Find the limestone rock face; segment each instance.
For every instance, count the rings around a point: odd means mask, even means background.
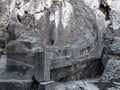
[[[104,84],[109,85],[104,88],[114,88],[119,84],[118,80],[120,75],[119,67],[120,53],[120,9],[119,0],[0,0],[0,80],[1,90],[7,90],[6,85],[13,87],[10,89],[17,90],[36,90],[40,89],[47,90],[53,90],[56,88],[52,87],[54,81],[51,81],[51,79],[57,81],[67,81],[98,77],[102,72],[104,67],[105,68],[104,72],[101,78],[100,85]],[[73,82],[71,83],[62,85],[61,90],[78,90],[99,90],[97,86],[84,82]],[[57,89],[55,90],[59,90],[59,89],[60,82]],[[10,81],[14,79],[16,81]],[[115,80],[114,83],[111,81]],[[19,84],[20,87],[16,86]],[[12,84],[15,83],[15,86]],[[113,85],[112,87],[108,86]]]
[[[119,51],[119,42],[120,34],[119,30],[120,30],[119,22],[120,24],[119,19],[119,15],[120,11],[119,9],[120,5],[116,3],[119,3],[120,1],[118,0],[102,0],[102,4],[101,6],[102,10],[104,7],[104,13],[108,13],[106,15],[107,19],[106,23],[107,27],[106,30],[107,28],[106,37],[104,43],[105,43],[105,47],[102,59],[102,61],[104,65],[105,69],[103,75],[101,79],[102,79],[102,84],[99,86],[103,89],[107,89],[110,90],[114,89],[115,90],[119,90],[119,63],[120,58],[119,55],[120,54]]]
[[[115,30],[119,30],[120,28],[120,24],[119,26],[120,20],[119,22],[120,14],[120,8],[119,10],[120,6],[120,5],[116,3],[120,3],[120,1],[118,0],[107,0],[107,4],[108,4],[111,10],[110,13],[110,18],[112,25],[113,29]]]
[[[108,18],[109,16],[109,21],[106,23],[108,23],[107,27],[107,31],[106,35],[108,36],[106,36],[105,45],[106,43],[105,48],[105,54],[109,54],[113,57],[110,58],[113,59],[111,58],[119,59],[119,40],[120,36],[119,27],[119,14],[120,10],[119,9],[120,5],[116,3],[119,3],[120,1],[118,0],[106,0],[108,1],[102,0],[104,1],[104,5],[107,5],[109,9],[108,11],[109,13]]]
[[[28,28],[25,32],[18,37],[17,41],[18,41],[24,44],[27,48],[31,49],[37,47],[39,47],[41,44],[41,37],[40,39],[41,35],[38,29],[34,28]]]
[[[9,16],[9,18],[13,19],[13,17],[18,19],[18,20],[26,26],[35,26],[40,30],[42,34],[41,38],[43,42],[43,43],[52,45],[50,44],[61,46],[70,46],[77,41],[81,42],[85,41],[89,41],[88,44],[89,44],[93,43],[96,39],[97,35],[98,32],[97,27],[95,24],[96,21],[94,20],[95,18],[94,14],[90,9],[86,7],[82,1],[75,1],[63,0],[65,1],[59,0],[61,1],[53,0],[44,0],[36,1],[32,0],[28,1],[20,0],[11,0],[13,1],[4,0],[3,3],[7,3],[5,5],[7,8]],[[84,7],[86,9],[81,9]],[[89,12],[89,16],[88,14]],[[85,11],[86,10],[88,11]],[[86,27],[87,26],[89,27]],[[93,33],[95,34],[92,34]]]
[[[7,31],[7,32],[9,35],[9,40],[14,40],[20,36],[25,30],[26,29],[25,26],[18,22],[17,23],[15,22],[10,22],[7,28],[8,28]]]
[[[114,37],[112,44],[110,46],[111,51],[115,54],[120,54],[119,52],[120,48],[119,46],[120,40],[119,42],[120,37],[116,37],[118,36]]]
[[[108,87],[112,87],[114,83],[114,81],[118,80],[119,80],[120,76],[120,71],[119,73],[120,67],[119,63],[120,65],[120,61],[118,60],[110,59],[107,64],[101,79],[101,83],[100,87],[104,89],[106,89]],[[118,81],[118,82],[119,82],[120,81]]]
[[[16,86],[20,80],[25,80],[30,82],[25,84],[22,90],[26,89],[26,85],[29,86],[29,84],[32,88],[31,90],[37,87],[35,82],[39,83],[39,89],[42,86],[47,89],[47,85],[45,86],[41,84],[50,81],[50,78],[57,81],[78,80],[78,79],[95,77],[101,74],[101,63],[99,59],[101,58],[103,48],[102,43],[104,37],[105,29],[105,24],[103,26],[102,22],[105,23],[105,17],[101,11],[97,9],[101,3],[96,0],[89,8],[88,5],[92,3],[86,1],[78,0],[1,0],[0,3],[0,34],[2,38],[4,34],[5,39],[4,48],[0,46],[1,50],[0,53],[5,55],[7,57],[5,63],[5,67],[0,69],[1,71],[0,78],[3,78],[7,82],[6,79],[10,80],[15,79]],[[94,9],[96,1],[97,2],[97,8]],[[30,85],[32,79],[34,80],[32,86]],[[10,82],[10,86],[13,87],[12,82]],[[3,63],[3,57],[0,62]],[[4,83],[3,85],[4,87],[7,83]],[[3,40],[0,38],[1,42]],[[20,81],[23,83],[25,81]],[[83,71],[86,70],[86,72]],[[20,86],[21,88],[21,83]],[[18,88],[20,87],[15,87]]]

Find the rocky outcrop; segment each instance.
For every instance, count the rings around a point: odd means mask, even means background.
[[[108,87],[110,88],[110,87],[114,86],[115,83],[115,81],[116,83],[118,82],[119,83],[119,78],[120,78],[120,75],[119,75],[120,73],[119,73],[119,70],[120,70],[120,65],[119,65],[120,64],[120,61],[119,60],[110,59],[107,64],[101,79],[100,81],[102,81],[100,82],[100,87],[101,89],[107,89]],[[118,81],[116,82],[116,81]],[[119,85],[118,86],[119,87]]]
[[[100,76],[102,73],[104,67],[105,69],[101,78],[100,81],[97,81],[99,88],[107,89],[116,88],[116,86],[119,86],[119,65],[120,43],[119,28],[120,30],[119,15],[120,12],[119,7],[119,0],[0,0],[0,61],[0,82],[1,90],[7,90],[6,85],[10,86],[12,90],[20,89],[21,90],[54,90],[55,88],[55,81],[61,82],[66,81],[77,80],[89,78],[94,78]],[[66,84],[65,83],[61,85],[60,83],[56,86],[56,90],[62,89],[65,90],[99,90],[97,86],[89,83],[80,81],[81,82],[70,82]],[[103,87],[105,85],[109,86]]]
[[[105,69],[101,79],[102,83],[101,81],[100,85],[101,83],[100,88],[104,89],[113,90],[119,90],[119,59],[120,61],[119,52],[119,12],[120,12],[118,8],[119,8],[119,4],[116,3],[120,2],[119,0],[115,1],[117,0],[102,0],[105,1],[102,3],[105,3],[101,6],[105,7],[106,6],[108,7],[106,8],[108,13],[107,17],[109,17],[108,21],[105,23],[107,23],[107,27],[106,30],[107,28],[106,37],[104,43],[105,43],[105,47],[103,55],[103,59],[102,60],[105,67]]]

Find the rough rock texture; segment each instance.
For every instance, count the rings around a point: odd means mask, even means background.
[[[110,13],[110,22],[111,20],[113,30],[119,30],[120,28],[120,24],[119,26],[120,20],[119,22],[120,16],[120,10],[119,9],[120,5],[116,3],[120,3],[120,1],[118,0],[107,0],[107,4],[108,4],[111,10]]]
[[[10,22],[7,28],[8,28],[7,31],[7,32],[9,35],[9,40],[14,40],[19,36],[25,31],[25,26],[20,23],[12,22]]]
[[[116,3],[119,3],[120,1],[118,0],[107,0],[105,1],[103,0],[102,4],[103,2],[102,8],[106,6],[106,9],[109,14],[106,16],[110,18],[106,21],[107,26],[106,30],[107,29],[105,41],[104,40],[105,46],[105,51],[104,49],[105,53],[104,51],[105,54],[102,56],[104,56],[103,59],[104,59],[103,61],[108,61],[110,59],[120,59],[119,56],[119,37],[120,39],[119,32],[119,14],[118,14],[120,11],[119,12],[119,7],[120,5]],[[106,56],[106,60],[105,59]]]
[[[77,64],[67,67],[59,69],[55,69],[51,70],[51,78],[54,80],[59,81],[63,81],[78,80],[88,78],[93,78],[98,76],[101,75],[102,71],[102,66],[100,65],[102,65],[100,61],[101,60],[92,60],[94,61],[90,61],[82,62],[78,64]],[[95,72],[93,73],[90,72]]]
[[[30,80],[0,80],[0,90],[17,90],[15,89],[20,90],[30,90],[31,88],[32,81]]]
[[[113,87],[111,86],[115,83],[113,82],[117,80],[120,78],[120,70],[119,72],[120,68],[120,61],[119,60],[111,59],[110,59],[107,64],[102,76],[100,84],[100,88],[105,89],[109,87]]]
[[[119,15],[120,11],[119,9],[120,5],[118,4],[120,1],[118,0],[102,0],[101,10],[104,12],[107,18],[106,25],[107,25],[106,30],[107,28],[106,37],[104,43],[105,43],[105,47],[102,59],[103,65],[104,63],[105,70],[102,76],[101,80],[102,82],[100,84],[100,88],[104,90],[104,89],[107,90],[105,89],[112,90],[119,90],[119,63],[120,63],[119,60],[120,60],[119,53],[120,55],[119,50],[119,37],[120,39],[119,32]],[[107,15],[106,13],[107,11]]]
[[[55,90],[99,90],[99,89],[95,84],[95,82],[98,80],[92,80],[94,81],[88,80],[86,81],[82,80],[84,81],[80,80],[82,81],[71,81],[63,83],[64,82],[60,83],[57,83],[57,84],[55,88],[57,89]]]
[[[120,0],[0,0],[0,86],[0,90],[9,90],[7,89],[16,90],[38,90],[36,89],[45,90],[99,90],[96,84],[90,84],[87,82],[70,82],[62,84],[58,83],[55,89],[54,81],[64,82],[65,81],[77,80],[89,78],[94,78],[100,76],[105,68],[105,69],[100,81],[96,81],[100,87],[106,90],[117,89],[119,90],[119,74],[120,46],[120,4],[119,6]],[[106,86],[105,87],[100,86],[101,85]]]

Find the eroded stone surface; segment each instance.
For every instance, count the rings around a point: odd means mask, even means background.
[[[102,78],[101,76],[100,88],[102,89],[106,89],[108,87],[112,87],[114,81],[119,79],[120,77],[120,70],[119,72],[120,68],[120,61],[119,60],[111,59],[110,59],[107,64],[104,72],[103,73]]]
[[[88,82],[84,81],[72,81],[70,82],[62,83],[58,83],[56,87],[56,90],[100,90],[97,86]]]
[[[30,80],[11,80],[13,79],[9,80],[3,80],[5,79],[1,80],[0,81],[0,89],[3,90],[10,90],[8,89],[13,90],[17,90],[15,89],[20,90],[30,90],[31,88],[32,81]],[[6,88],[6,86],[7,86],[7,87]]]
[[[8,28],[7,31],[7,32],[9,35],[9,40],[14,40],[19,37],[23,32],[24,34],[25,28],[26,30],[25,26],[18,22],[19,23],[14,22],[10,22],[7,28]]]
[[[101,68],[101,63],[100,59],[102,58],[104,67],[108,68],[112,68],[117,67],[118,62],[113,60],[109,63],[108,59],[119,59],[119,33],[120,35],[119,29],[120,25],[119,24],[119,0],[1,0],[0,3],[0,55],[2,58],[0,62],[2,63],[0,73],[2,73],[0,77],[4,76],[18,80],[19,79],[23,79],[28,78],[30,81],[34,75],[35,80],[39,82],[42,81],[49,81],[50,73],[51,69],[51,78],[57,81],[75,80],[82,79],[88,77],[94,77],[99,75]],[[68,89],[71,90],[77,90],[82,89],[91,90],[100,90],[95,86],[91,85],[82,82],[78,84],[81,86],[71,83],[65,85],[67,86],[61,88],[64,90]],[[2,54],[7,54],[7,59],[4,61]],[[105,48],[103,53],[103,44],[104,38],[106,38],[104,44]],[[3,43],[8,45],[1,46]],[[110,63],[112,63],[110,67],[108,65]],[[114,72],[110,70],[110,74]],[[6,53],[4,50],[6,47]],[[108,83],[112,82],[108,80]],[[88,88],[89,86],[94,88]],[[107,18],[108,21],[106,21],[106,16]],[[108,62],[106,67],[107,60]],[[36,72],[36,74],[32,73]],[[50,63],[46,62],[49,61]],[[9,39],[8,37],[9,34]],[[115,70],[116,73],[116,69]]]
[[[77,64],[70,66],[62,68],[55,69],[51,70],[51,78],[56,81],[63,81],[78,80],[87,78],[91,78],[96,77],[100,75],[101,75],[102,71],[101,63],[100,60],[95,60],[91,61],[85,61],[87,62],[83,61]]]

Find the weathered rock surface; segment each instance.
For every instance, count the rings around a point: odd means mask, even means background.
[[[4,33],[0,35],[0,49],[5,49],[6,47],[6,46],[8,39],[9,35],[6,33]]]
[[[74,64],[71,66],[66,67],[58,69],[55,69],[51,70],[51,78],[56,81],[63,81],[78,80],[88,78],[92,78],[100,76],[102,72],[102,69],[100,60],[95,60],[91,61],[92,60],[88,61],[84,62],[84,61],[74,65]]]
[[[97,86],[89,82],[89,79],[87,83],[87,81],[71,81],[63,83],[58,83],[56,87],[55,86],[56,90],[100,90]]]
[[[2,79],[4,80],[0,80],[0,90],[17,90],[15,89],[20,90],[30,90],[32,85],[32,81],[30,80],[17,80],[9,79],[11,80],[6,80]]]
[[[24,34],[25,28],[26,30],[25,26],[20,23],[16,22],[18,23],[14,22],[11,21],[8,26],[7,29],[8,27],[7,31],[9,35],[9,40],[14,40],[19,37],[23,32]]]
[[[41,37],[40,39],[41,35],[38,29],[34,28],[30,27],[32,28],[29,28],[22,34],[18,37],[17,41],[19,41],[19,42],[24,44],[27,48],[32,49],[36,47],[40,47],[41,43]]]
[[[104,44],[105,42],[105,51],[104,49],[105,53],[104,51],[105,55],[104,53],[103,57],[104,55],[103,60],[104,58],[103,64],[104,62],[104,66],[106,61],[107,63],[108,59],[120,59],[119,54],[119,40],[120,36],[118,35],[120,35],[119,28],[119,11],[120,13],[119,9],[120,5],[116,3],[119,3],[120,1],[118,0],[106,0],[108,1],[103,0],[104,5],[102,6],[106,6],[109,7],[105,9],[110,9],[106,11],[110,14],[107,15],[108,18],[109,16],[109,24],[107,26],[107,31],[106,35],[107,35]],[[107,57],[106,60],[104,57]]]
[[[103,68],[103,64],[105,69],[100,84],[103,85],[99,88],[106,85],[106,87],[102,87],[109,90],[114,88],[118,90],[119,82],[119,73],[120,47],[120,9],[119,0],[0,0],[0,87],[1,90],[7,90],[11,87],[10,89],[15,90],[27,90],[34,86],[41,90],[41,89],[46,90],[53,90],[51,80],[52,79],[56,81],[66,81],[83,79],[88,78],[93,78],[101,75]],[[79,81],[81,82],[71,82],[64,84],[59,84],[56,89],[57,90],[100,90],[95,86],[86,82]],[[33,81],[33,86],[30,85]],[[6,87],[7,84],[10,87]],[[102,63],[100,62],[102,58]],[[14,79],[16,81],[11,81]],[[116,80],[113,82],[111,81]]]
[[[51,64],[49,59],[48,61],[45,57],[45,52],[43,51],[40,52],[37,52],[34,54],[34,58],[33,58],[35,61],[35,72],[34,76],[36,80],[36,81],[41,82],[45,82],[50,81],[50,64]]]
[[[120,77],[120,70],[119,72],[120,68],[120,61],[119,60],[111,59],[110,59],[107,64],[105,69],[101,78],[100,85],[101,90],[102,89],[106,89],[108,87],[112,87],[112,86],[114,82],[115,81],[119,79]]]
[[[116,36],[113,38],[113,42],[111,42],[110,47],[111,52],[112,50],[112,54],[114,54],[119,55],[120,53],[120,45],[119,47],[120,41],[120,37]]]
[[[24,32],[15,40],[10,41],[7,45],[6,50],[6,54],[7,52],[8,59],[14,59],[12,60],[22,61],[29,64],[33,64],[34,63],[32,59],[33,55],[33,52],[34,48],[40,47],[41,43],[39,30],[38,30],[34,28],[30,28],[26,30],[24,31],[26,32]]]
[[[120,3],[120,1],[118,0],[108,0],[106,1],[110,8],[111,9],[110,14],[110,22],[111,20],[113,30],[119,30],[120,28],[120,24],[119,26],[120,20],[119,22],[120,14],[120,10],[119,9],[120,5],[116,3]]]
[[[119,72],[120,72],[119,69],[120,69],[119,66],[120,61],[119,63],[120,58],[119,55],[120,54],[119,51],[119,42],[120,34],[119,30],[120,28],[119,15],[120,11],[119,9],[120,5],[118,4],[120,1],[118,0],[102,0],[102,5],[101,5],[105,10],[106,11],[102,10],[103,11],[105,11],[103,12],[108,14],[106,16],[109,21],[105,22],[107,23],[107,28],[106,37],[104,43],[105,43],[105,47],[102,60],[103,64],[104,64],[105,70],[102,77],[102,83],[100,84],[100,88],[103,89],[108,90],[106,89],[111,90],[119,90],[119,75],[120,77]]]

